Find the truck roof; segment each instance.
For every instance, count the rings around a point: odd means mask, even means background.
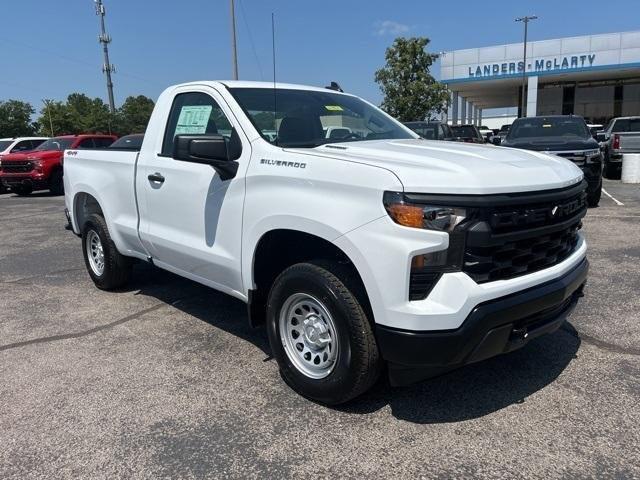
[[[230,88],[249,88],[274,89],[274,82],[247,81],[227,80],[215,80],[213,81],[199,81],[189,82],[172,86],[171,88],[196,85],[223,86]],[[275,83],[275,89],[287,89],[302,90],[315,91],[339,93],[338,91],[322,87],[318,87],[298,84],[279,83]]]
[[[17,140],[15,141],[30,140],[46,140],[50,138],[48,137],[9,137],[5,138],[0,138],[0,141],[12,141]]]
[[[94,138],[96,137],[101,138],[105,137],[109,138],[113,138],[117,136],[116,135],[106,134],[70,134],[66,135],[58,135],[52,138]]]

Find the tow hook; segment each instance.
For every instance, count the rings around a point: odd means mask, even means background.
[[[511,333],[511,341],[516,342],[523,342],[527,339],[528,335],[528,332],[526,328],[522,328],[518,329],[513,329]]]

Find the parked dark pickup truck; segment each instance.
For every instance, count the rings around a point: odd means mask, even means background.
[[[565,116],[529,117],[516,119],[510,128],[504,141],[500,142],[499,137],[496,143],[508,147],[538,151],[554,154],[572,161],[584,172],[584,176],[588,184],[587,191],[587,201],[589,206],[597,206],[601,197],[602,181],[602,156],[599,144],[592,136],[583,117],[570,115],[572,116]]]

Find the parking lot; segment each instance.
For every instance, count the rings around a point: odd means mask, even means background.
[[[263,330],[249,328],[243,303],[192,282],[143,264],[135,266],[133,283],[125,291],[110,293],[96,290],[85,270],[78,238],[64,230],[63,198],[39,192],[29,197],[0,196],[0,478],[100,478],[303,477],[581,477],[640,477],[640,188],[606,180],[601,206],[590,210],[583,226],[590,246],[591,271],[586,295],[562,330],[534,341],[523,349],[407,388],[392,388],[381,382],[373,391],[343,407],[331,409],[309,402],[294,393],[282,382]]]

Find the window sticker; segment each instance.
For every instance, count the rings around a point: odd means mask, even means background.
[[[182,106],[174,135],[187,134],[204,134],[206,131],[212,109],[212,105],[200,105],[196,106]]]
[[[337,105],[325,105],[326,110],[333,111],[343,111],[343,109],[341,106]]]

